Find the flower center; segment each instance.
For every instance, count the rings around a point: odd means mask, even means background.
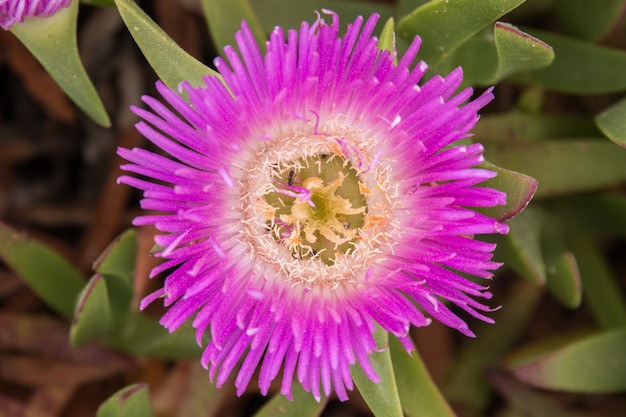
[[[359,230],[363,225],[367,206],[365,198],[359,189],[359,176],[350,162],[336,155],[314,155],[314,156],[291,161],[277,170],[276,183],[276,191],[270,191],[265,197],[266,202],[275,209],[275,216],[267,222],[276,241],[288,248],[296,259],[318,258],[327,265],[334,264],[336,257],[349,253],[354,249]]]
[[[258,142],[258,148],[246,151],[245,164],[238,167],[240,173],[237,177],[241,192],[234,213],[240,218],[235,239],[244,246],[254,261],[255,273],[268,279],[278,279],[289,285],[302,284],[307,291],[317,288],[334,288],[347,283],[359,284],[366,280],[376,265],[392,253],[402,234],[398,216],[402,208],[398,196],[399,183],[393,181],[392,169],[395,161],[381,156],[380,140],[361,131],[355,131],[345,126],[329,125],[320,133],[298,132],[263,142]]]

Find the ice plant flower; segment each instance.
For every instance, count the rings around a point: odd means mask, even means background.
[[[48,17],[54,15],[60,10],[70,5],[71,0],[0,0],[0,26],[5,30],[9,30],[15,23],[23,23],[25,18],[36,17]]]
[[[242,395],[257,368],[260,391],[265,394],[282,368],[282,393],[289,397],[294,377],[317,398],[334,391],[342,401],[354,386],[349,367],[357,362],[372,381],[379,381],[368,356],[378,348],[372,336],[378,326],[398,337],[408,351],[413,348],[409,335],[410,326],[425,326],[434,318],[466,335],[474,335],[458,314],[463,311],[490,323],[484,313],[492,310],[478,300],[492,297],[486,286],[464,278],[459,272],[486,279],[501,265],[491,260],[494,245],[473,239],[476,234],[507,233],[507,226],[474,211],[474,207],[491,207],[506,202],[503,192],[477,185],[496,173],[475,167],[483,161],[481,144],[459,144],[478,119],[477,111],[492,99],[491,89],[470,102],[471,88],[455,94],[462,80],[461,68],[418,85],[428,66],[422,62],[414,63],[421,40],[417,37],[396,66],[393,52],[379,51],[373,31],[379,16],[356,19],[340,37],[338,16],[329,11],[331,24],[320,17],[311,25],[303,23],[299,30],[274,29],[262,55],[246,23],[234,37],[239,50],[224,48],[225,59],[217,58],[214,64],[224,79],[205,77],[206,86],[193,87],[185,81],[179,85],[188,102],[158,81],[157,89],[169,106],[150,96],[142,99],[151,110],[132,108],[143,119],[136,128],[170,157],[139,148],[118,150],[129,163],[122,168],[143,177],[123,176],[118,181],[143,190],[142,208],[158,212],[135,218],[134,225],[154,225],[162,233],[155,238],[164,262],[152,271],[152,277],[167,270],[164,287],[145,298],[142,307],[162,297],[168,310],[160,322],[172,332],[192,316],[199,344],[207,331],[211,337],[200,360],[220,387],[236,368],[236,391]]]

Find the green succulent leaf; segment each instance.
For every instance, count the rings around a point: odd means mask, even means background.
[[[136,314],[129,314],[123,324],[115,333],[111,333],[106,339],[106,343],[123,351],[139,355],[172,359],[181,358],[197,359],[201,356],[202,350],[196,342],[194,330],[190,323],[185,323],[175,331],[171,333],[167,330],[155,319]],[[207,339],[202,342],[206,345]]]
[[[536,417],[548,416],[553,417],[591,417],[585,412],[577,412],[561,402],[555,400],[545,394],[534,389],[514,378],[510,373],[500,370],[488,370],[488,377],[491,383],[502,396],[504,396],[512,409],[511,416]]]
[[[417,351],[413,351],[409,356],[397,338],[393,337],[389,340],[390,351],[399,394],[403,410],[408,417],[428,417],[432,416],[443,417],[452,417],[455,415],[432,379],[429,374]]]
[[[150,404],[147,384],[135,384],[120,390],[102,404],[97,410],[96,417],[153,417],[154,413]]]
[[[319,403],[315,400],[311,393],[306,392],[299,383],[294,383],[292,387],[292,392],[293,400],[289,400],[283,394],[275,394],[258,412],[254,414],[254,417],[298,416],[299,417],[317,417],[323,412],[329,398],[323,398]]]
[[[392,362],[389,350],[389,338],[388,333],[379,327],[374,336],[378,347],[382,351],[375,352],[369,356],[373,368],[379,376],[381,381],[377,383],[372,382],[366,375],[358,364],[351,368],[351,373],[355,383],[360,393],[372,412],[377,417],[403,417],[402,410]]]
[[[572,224],[590,234],[595,235],[618,237],[624,239],[626,238],[626,203],[626,196],[613,193],[596,193],[588,194],[570,195],[542,202],[542,205],[558,215],[564,224]]]
[[[537,189],[537,181],[529,176],[502,168],[486,162],[481,167],[497,172],[497,176],[482,183],[481,186],[490,187],[507,193],[507,201],[505,205],[488,208],[481,208],[476,210],[500,221],[505,221],[512,218],[520,213],[525,209],[532,199]]]
[[[210,32],[215,45],[219,51],[223,51],[223,48],[228,45],[234,45],[235,41],[234,34],[241,29],[242,21],[246,21],[252,31],[257,43],[262,51],[265,49],[266,34],[248,0],[202,0],[202,6],[206,20],[207,20]]]
[[[528,358],[519,358],[508,366],[516,377],[530,385],[541,388],[572,392],[595,393],[612,393],[626,391],[626,356],[624,352],[626,348],[626,329],[621,329],[602,332],[567,344],[539,355],[533,355]]]
[[[94,263],[94,270],[99,274],[103,276],[107,286],[108,293],[110,294],[111,308],[114,314],[122,319],[130,310],[130,305],[133,295],[133,280],[137,250],[137,240],[135,230],[129,229],[117,238],[111,243]]]
[[[547,215],[544,224],[541,236],[541,244],[546,266],[547,289],[564,305],[570,308],[578,308],[582,299],[582,283],[576,260],[572,253],[568,249],[566,245],[566,237],[560,219],[555,216]]]
[[[178,45],[144,12],[131,0],[115,0],[120,14],[132,36],[146,58],[161,80],[176,92],[180,82],[187,81],[192,85],[197,86],[204,85],[203,76],[220,76],[217,72],[204,65],[186,52]]]
[[[596,127],[591,119],[571,114],[556,115],[550,114],[530,114],[519,111],[490,115],[484,115],[472,130],[476,142],[486,141],[490,143],[533,142],[548,139],[580,137],[595,137],[600,135],[600,131]]]
[[[498,63],[497,70],[491,82],[495,82],[517,72],[528,71],[546,67],[552,63],[554,59],[554,52],[551,46],[540,40],[524,32],[512,25],[500,22],[496,22],[494,29],[495,44],[498,56]]]
[[[626,327],[626,301],[618,283],[618,280],[603,254],[592,239],[581,231],[570,230],[567,243],[577,261],[583,286],[583,300],[600,326],[606,329],[611,329],[621,327]]]
[[[555,54],[554,62],[548,67],[535,71],[520,74],[513,78],[518,81],[541,86],[556,91],[572,94],[597,94],[621,91],[626,90],[626,52],[597,45],[584,41],[544,31],[527,29],[527,32],[552,46]]]
[[[97,123],[106,127],[110,125],[110,120],[102,103],[82,64],[78,52],[76,35],[77,29],[78,0],[73,0],[70,6],[49,17],[43,18],[34,17],[26,19],[23,23],[14,25],[10,30],[31,52],[39,61],[46,70],[71,99],[90,117]]]
[[[66,259],[42,243],[29,237],[26,233],[17,231],[0,222],[0,257],[45,303],[58,313],[67,318],[72,318],[74,314],[74,306],[78,295],[87,281]]]
[[[604,0],[592,2],[584,0],[556,0],[554,8],[564,31],[570,35],[583,40],[594,41],[599,39],[613,27],[620,17],[624,9],[625,5],[623,0]]]
[[[396,51],[395,23],[393,18],[389,18],[386,22],[381,31],[379,38],[378,45],[377,45],[380,50],[393,52]]]
[[[95,340],[106,341],[111,331],[116,332],[123,327],[130,313],[130,305],[133,295],[133,275],[135,263],[137,245],[135,232],[131,229],[115,239],[94,263],[95,274],[80,295],[70,333],[70,340],[76,347]]]
[[[540,198],[556,196],[577,192],[583,192],[616,185],[626,181],[626,150],[616,147],[613,143],[600,139],[573,139],[565,140],[547,141],[533,144],[525,143],[492,143],[484,140],[486,158],[498,166],[504,166],[511,170],[521,172],[537,179],[539,185],[535,197]]]
[[[435,65],[450,56],[454,50],[485,28],[489,26],[502,16],[522,4],[525,0],[433,0],[419,7],[399,21],[397,27],[398,36],[410,41],[415,36],[421,36],[422,44],[419,56],[431,65]]]
[[[494,238],[498,244],[496,251],[498,259],[503,260],[510,267],[521,276],[537,284],[543,285],[546,281],[546,266],[541,247],[541,232],[544,225],[545,213],[536,207],[530,206],[519,215],[509,221],[510,232],[504,236],[497,236]]]
[[[92,341],[104,339],[112,327],[110,300],[105,281],[103,275],[95,274],[80,294],[77,303],[75,315],[70,328],[70,341],[73,346],[81,346]]]
[[[626,148],[626,99],[625,99],[612,106],[600,114],[594,119],[599,129],[611,140],[620,146]]]

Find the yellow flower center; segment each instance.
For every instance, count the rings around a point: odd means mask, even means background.
[[[328,265],[332,265],[337,256],[351,252],[358,237],[359,229],[363,226],[366,209],[366,201],[360,190],[358,175],[349,162],[335,155],[319,155],[292,162],[289,167],[280,170],[277,180],[277,190],[266,194],[265,201],[275,209],[274,218],[268,223],[276,240],[288,248],[296,259],[316,258]]]

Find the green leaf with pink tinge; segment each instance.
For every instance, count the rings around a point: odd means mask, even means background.
[[[135,384],[120,390],[104,402],[97,410],[96,417],[153,417],[154,413],[150,403],[147,384]]]
[[[626,334],[626,329],[622,328],[611,331],[607,331],[583,338],[549,350],[540,354],[535,353],[526,357],[518,357],[508,365],[509,369],[520,379],[530,385],[541,388],[570,392],[591,393],[614,393],[626,391]]]

